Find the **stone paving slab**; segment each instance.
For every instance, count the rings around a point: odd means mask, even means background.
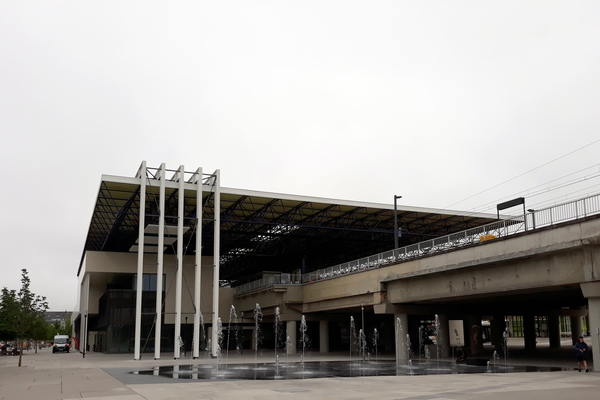
[[[83,359],[81,355],[76,353],[70,353],[52,354],[50,349],[45,349],[37,353],[26,353],[22,359],[22,367],[18,367],[18,360],[7,357],[0,358],[0,400],[53,400],[91,398],[130,398],[126,400],[139,400],[143,398],[131,389],[111,376],[92,362]]]
[[[218,400],[241,399],[272,400],[279,399],[375,399],[379,400],[396,399],[449,399],[453,400],[474,399],[485,400],[528,399],[535,398],[552,400],[570,398],[576,393],[578,397],[591,399],[597,398],[600,387],[600,374],[592,373],[583,375],[576,372],[551,372],[549,373],[522,373],[500,374],[416,376],[313,379],[285,381],[193,382],[195,383],[131,385],[129,386],[148,400],[185,399],[209,399]]]
[[[91,354],[84,359],[81,354],[73,353],[52,355],[43,351],[37,354],[28,354],[23,357],[23,367],[17,367],[17,358],[0,357],[0,400],[65,400],[86,398],[92,400],[171,400],[175,399],[250,400],[340,399],[391,400],[520,400],[562,400],[576,396],[590,400],[600,397],[600,372],[580,373],[574,370],[554,372],[461,374],[445,375],[302,379],[282,381],[249,380],[227,381],[220,380],[202,381],[177,380],[163,377],[156,377],[155,383],[145,383],[124,372],[151,368],[157,366],[197,363],[215,363],[215,359],[175,360],[169,357],[156,361],[148,357],[138,361],[131,360],[131,355]],[[573,366],[573,360],[568,357],[562,366]],[[235,358],[233,362],[243,361]]]

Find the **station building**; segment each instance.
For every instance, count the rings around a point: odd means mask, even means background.
[[[498,344],[500,334],[520,321],[532,333],[532,322],[538,331],[544,322],[554,338],[559,323],[576,332],[589,325],[587,303],[579,282],[597,280],[575,277],[567,283],[555,282],[540,289],[537,272],[523,275],[524,286],[513,285],[502,296],[489,290],[506,291],[492,284],[493,274],[480,276],[469,269],[468,278],[455,276],[448,285],[448,276],[467,270],[481,260],[514,269],[522,256],[506,261],[508,240],[503,233],[513,229],[517,240],[526,240],[537,214],[498,219],[497,215],[421,208],[395,204],[380,204],[221,187],[219,170],[207,173],[200,168],[188,172],[184,168],[150,167],[143,162],[134,177],[102,176],[78,272],[79,284],[78,300],[72,318],[78,343],[106,353],[132,353],[135,360],[145,353],[180,358],[183,351],[196,358],[205,352],[213,356],[223,349],[281,348],[294,353],[298,345],[305,346],[308,336],[311,349],[323,352],[351,350],[361,340],[379,344],[379,351],[404,356],[398,336],[408,334],[416,342],[427,342],[440,325],[446,333],[446,350],[450,344],[469,346],[476,326],[476,341],[493,340]],[[544,304],[555,311],[525,310],[519,296],[528,296],[532,305]],[[437,272],[444,279],[422,282],[424,271]],[[481,323],[490,314],[494,332]],[[256,344],[256,327],[261,330],[261,343]],[[586,217],[585,223],[596,223],[595,217]],[[539,315],[550,315],[551,320],[539,319]],[[542,213],[538,214],[538,225],[542,226]],[[507,284],[500,276],[496,285]],[[585,235],[600,235],[593,229]],[[494,252],[488,257],[482,248]]]

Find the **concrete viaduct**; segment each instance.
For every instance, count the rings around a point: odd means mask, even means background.
[[[329,352],[329,321],[347,317],[348,313],[366,312],[368,318],[387,315],[387,321],[393,321],[397,336],[400,322],[407,333],[410,316],[438,314],[442,332],[450,332],[449,320],[464,320],[466,346],[479,334],[476,326],[481,324],[482,315],[492,320],[491,333],[493,342],[499,351],[505,329],[504,315],[523,315],[525,349],[533,353],[536,345],[534,326],[534,316],[547,316],[550,347],[560,347],[559,316],[570,316],[573,338],[582,334],[581,316],[588,316],[594,358],[600,361],[600,216],[594,216],[482,242],[467,247],[405,262],[301,285],[275,285],[252,292],[235,295],[234,302],[238,310],[245,310],[250,316],[256,303],[261,304],[265,316],[272,315],[276,306],[281,308],[282,321],[286,321],[288,334],[296,344],[294,333],[301,315],[305,315],[307,320],[319,321],[320,352]],[[442,334],[440,338],[446,350],[450,347],[450,335]],[[395,345],[397,358],[406,357],[406,348]],[[480,346],[480,339],[470,346]]]

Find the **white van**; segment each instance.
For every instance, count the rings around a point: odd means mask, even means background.
[[[63,351],[69,353],[70,348],[69,337],[68,335],[55,335],[53,343],[52,352],[55,353],[59,351]]]

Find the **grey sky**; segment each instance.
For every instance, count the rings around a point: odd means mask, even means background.
[[[403,195],[404,205],[484,211],[504,199],[524,195],[530,207],[541,207],[600,191],[599,142],[468,200],[457,202],[598,140],[600,96],[600,1],[22,1],[0,1],[0,152],[4,166],[0,210],[1,287],[19,288],[19,269],[29,268],[34,292],[47,296],[52,310],[71,309],[75,304],[76,274],[101,174],[132,176],[143,159],[153,166],[221,169],[223,186],[336,198],[391,203],[395,194]],[[583,182],[557,190],[547,190],[583,178]]]

